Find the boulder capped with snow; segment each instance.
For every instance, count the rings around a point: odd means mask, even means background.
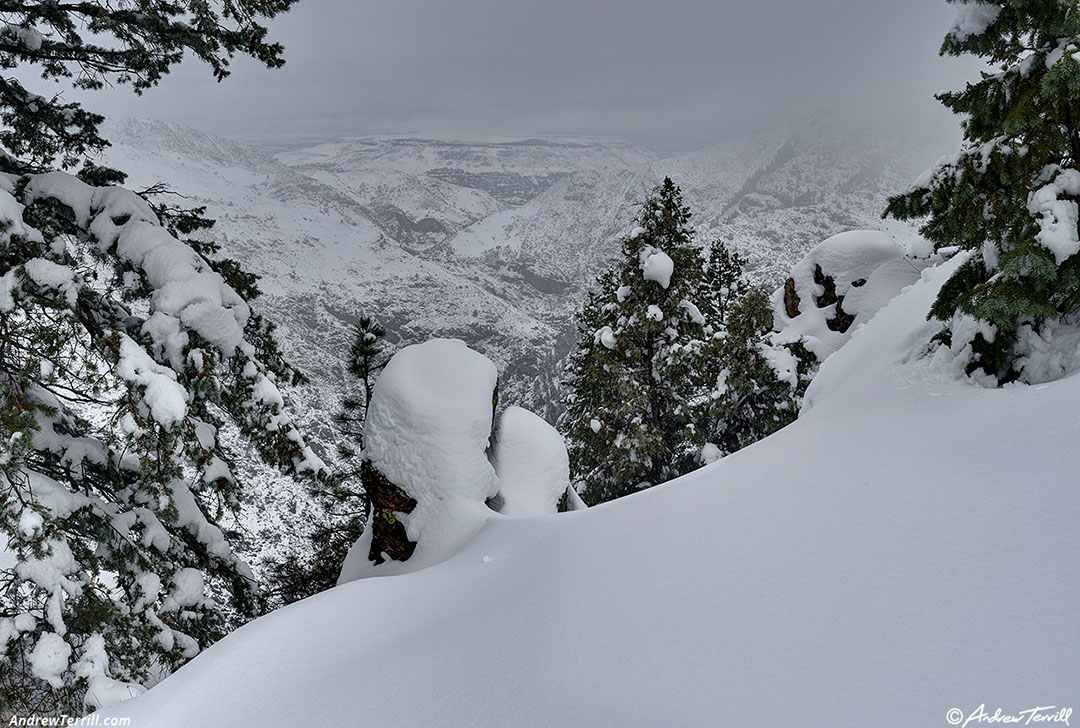
[[[784,285],[773,294],[774,328],[778,333],[778,343],[784,344],[800,342],[821,362],[841,347],[857,329],[868,321],[904,288],[917,280],[927,261],[916,256],[884,231],[846,231],[827,239],[815,247],[795,265]]]
[[[558,431],[540,417],[517,406],[506,409],[499,419],[492,456],[492,461],[499,479],[498,510],[506,516],[525,517],[554,513],[559,510],[576,510],[584,506],[570,484],[569,459],[565,443]]]
[[[379,377],[373,392],[365,426],[365,454],[372,468],[416,505],[402,507],[400,498],[389,498],[386,504],[374,502],[366,531],[350,551],[342,569],[339,584],[374,574],[387,574],[418,570],[448,558],[476,533],[492,513],[485,503],[499,491],[496,473],[486,455],[490,440],[498,376],[493,363],[458,340],[435,339],[397,351]],[[404,558],[382,559],[372,543],[377,518],[389,526],[400,524],[416,547]]]

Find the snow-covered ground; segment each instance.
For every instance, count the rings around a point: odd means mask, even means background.
[[[753,446],[676,481],[587,511],[516,520],[496,515],[456,557],[420,572],[352,582],[259,619],[226,638],[143,696],[110,709],[140,726],[538,726],[945,726],[965,720],[984,705],[987,714],[1080,706],[1080,653],[1077,649],[1080,559],[1080,449],[1080,375],[1043,385],[992,390],[956,380],[945,362],[916,358],[932,328],[924,313],[955,262],[928,271],[823,364],[800,421]]]

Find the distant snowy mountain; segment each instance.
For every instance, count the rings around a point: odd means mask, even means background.
[[[263,308],[282,325],[285,341],[298,363],[316,378],[338,385],[348,325],[361,310],[380,318],[398,341],[415,341],[435,335],[461,337],[500,364],[505,399],[536,408],[554,395],[548,386],[569,344],[572,317],[592,279],[616,250],[618,237],[629,230],[636,205],[666,174],[682,185],[703,240],[723,238],[746,256],[757,279],[775,284],[810,246],[844,229],[877,227],[885,195],[902,188],[934,155],[909,142],[852,138],[823,125],[763,133],[667,159],[619,141],[547,139],[484,143],[381,137],[338,140],[323,143],[243,145],[172,124],[127,119],[110,122],[106,133],[113,143],[106,160],[129,172],[133,187],[163,181],[194,203],[207,205],[227,254],[240,258],[264,279]]]
[[[502,404],[519,404],[552,420],[557,413],[561,361],[574,342],[573,318],[590,283],[617,249],[619,236],[629,231],[637,205],[666,174],[682,186],[703,241],[721,237],[746,256],[756,279],[775,285],[808,248],[833,234],[850,228],[880,228],[885,195],[903,188],[937,153],[902,137],[882,144],[880,135],[846,133],[821,123],[764,132],[679,156],[662,157],[623,142],[591,139],[530,139],[492,143],[385,137],[245,145],[168,123],[125,119],[108,122],[105,135],[113,142],[105,161],[128,172],[133,189],[162,181],[186,198],[178,203],[207,206],[224,252],[260,275],[265,295],[256,305],[278,324],[286,352],[313,380],[293,394],[308,431],[327,444],[335,438],[328,423],[346,383],[343,362],[351,324],[361,311],[376,316],[390,331],[390,341],[412,343],[434,336],[461,338],[497,363]],[[266,489],[277,501],[249,525],[259,546],[293,540],[305,499],[286,482]]]

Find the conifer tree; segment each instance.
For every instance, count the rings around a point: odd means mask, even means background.
[[[371,475],[370,468],[364,466],[364,426],[371,397],[378,375],[391,357],[385,350],[386,329],[370,316],[362,314],[355,323],[347,363],[347,371],[357,384],[355,390],[343,395],[341,409],[335,416],[335,423],[342,438],[338,445],[338,461],[334,472],[328,477],[313,483],[315,499],[324,509],[325,520],[317,525],[310,535],[311,552],[302,558],[290,557],[270,563],[272,590],[280,602],[292,603],[335,586],[347,553],[360,537],[371,509],[371,501],[365,482]]]
[[[797,414],[797,391],[793,383],[778,377],[774,362],[778,358],[794,361],[789,352],[771,342],[772,312],[768,297],[762,288],[749,284],[743,270],[743,260],[721,241],[715,241],[704,274],[706,295],[703,310],[712,334],[700,358],[709,388],[698,409],[698,428],[708,442],[702,452],[703,460],[708,461],[734,452],[774,432],[794,420]]]
[[[712,245],[706,262],[689,226],[690,211],[683,203],[679,189],[668,178],[643,204],[637,227],[623,242],[619,258],[601,274],[578,319],[579,342],[568,363],[566,411],[559,423],[566,436],[574,479],[584,484],[583,497],[592,502],[608,500],[673,478],[758,440],[792,421],[797,413],[798,383],[778,376],[776,361],[795,362],[789,351],[771,342],[772,309],[764,292],[747,281],[742,259],[719,240]]]
[[[708,311],[720,325],[725,324],[729,310],[737,300],[747,293],[750,286],[744,275],[744,261],[735,251],[731,251],[722,241],[716,240],[711,247],[704,275],[704,283]]]
[[[230,74],[230,63],[236,54],[247,55],[273,69],[284,64],[281,44],[268,42],[265,21],[288,10],[297,0],[142,0],[137,3],[115,3],[104,0],[85,0],[70,3],[14,1],[2,3],[3,20],[0,24],[0,67],[10,70],[23,65],[47,80],[67,80],[73,87],[92,90],[115,84],[129,84],[138,93],[156,85],[187,53],[207,64],[220,82]],[[0,144],[11,157],[7,164],[39,171],[55,164],[70,167],[109,144],[98,132],[103,117],[73,102],[64,102],[59,95],[49,98],[30,91],[15,76],[1,76],[0,81]]]
[[[693,237],[689,208],[683,203],[681,190],[668,178],[643,202],[636,227],[623,241],[617,262],[598,278],[598,289],[591,293],[579,320],[580,341],[569,362],[567,410],[561,422],[569,443],[572,471],[585,485],[583,496],[590,502],[604,501],[668,480],[693,469],[702,440],[694,425],[695,400],[703,388],[697,363],[706,340],[705,321],[699,309],[703,276],[702,250]]]
[[[36,95],[12,77],[0,79],[0,410],[0,713],[76,713],[99,704],[123,682],[138,683],[170,671],[221,635],[225,602],[242,614],[255,610],[257,589],[249,569],[233,552],[218,519],[238,506],[243,484],[237,481],[223,435],[245,438],[265,460],[292,474],[318,472],[323,467],[295,426],[277,386],[300,378],[281,356],[270,327],[248,304],[258,293],[257,280],[198,237],[211,226],[199,210],[184,210],[159,202],[160,188],[139,194],[121,188],[123,173],[85,162],[78,177],[48,168],[55,163],[70,167],[107,144],[97,132],[101,117],[73,104]],[[75,86],[94,90],[108,83],[129,83],[138,91],[153,85],[188,51],[208,63],[220,80],[237,52],[274,66],[281,66],[281,46],[267,42],[261,21],[287,9],[292,0],[235,0],[223,2],[149,0],[133,5],[90,0],[78,3],[7,3],[0,29],[0,66],[36,68],[45,79],[70,79]]]
[[[907,192],[890,199],[885,214],[901,219],[928,218],[921,230],[937,247],[956,246],[972,252],[945,284],[930,314],[948,323],[940,338],[965,358],[968,374],[981,370],[1001,383],[1023,377],[1025,338],[1042,336],[1080,311],[1080,235],[1077,228],[1077,203],[1080,198],[1080,14],[1076,0],[988,0],[979,2],[958,2],[958,19],[940,47],[942,55],[978,55],[997,69],[959,91],[941,93],[936,98],[963,118],[964,143],[959,153],[938,163]]]

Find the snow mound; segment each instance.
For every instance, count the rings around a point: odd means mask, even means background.
[[[948,34],[957,42],[964,42],[971,37],[983,34],[997,19],[1002,9],[1003,4],[968,0],[958,3],[957,14]]]
[[[95,675],[89,679],[86,693],[83,701],[87,707],[93,709],[109,707],[147,692],[144,687],[135,683],[128,683],[116,680],[104,675]]]
[[[775,339],[782,344],[800,341],[822,362],[847,342],[849,338],[904,288],[915,281],[928,262],[913,255],[886,233],[878,231],[850,231],[830,237],[814,248],[795,265],[786,284],[773,293],[774,328],[781,334]]]
[[[496,433],[492,461],[499,480],[499,495],[502,502],[501,513],[509,516],[524,517],[555,513],[559,502],[570,486],[568,453],[563,438],[552,426],[536,415],[520,407],[509,407],[500,417]]]
[[[1075,706],[1080,675],[1074,628],[1080,595],[1080,489],[1075,488],[1080,452],[1075,446],[1080,377],[1072,376],[1045,385],[989,390],[935,375],[933,359],[916,357],[925,343],[927,310],[956,263],[933,268],[884,308],[822,367],[808,395],[814,404],[796,423],[757,443],[673,482],[580,513],[521,520],[494,518],[454,558],[407,577],[353,582],[258,619],[222,640],[149,692],[105,713],[160,728],[197,726],[355,725],[359,716],[372,725],[505,726],[598,725],[873,726],[946,726],[946,715],[1023,711],[1039,705]]]
[[[1032,216],[1037,218],[1040,229],[1036,236],[1036,241],[1054,255],[1056,264],[1060,266],[1066,260],[1080,251],[1080,233],[1078,233],[1078,218],[1080,214],[1075,198],[1080,194],[1080,171],[1073,169],[1051,169],[1052,180],[1033,192],[1029,198],[1028,209]]]
[[[1024,323],[1020,328],[1018,339],[1015,349],[1018,353],[1017,368],[1022,371],[1022,381],[1031,384],[1040,384],[1055,380],[1080,370],[1080,326],[1065,323],[1059,320],[1051,319],[1043,322],[1042,330],[1037,333],[1030,323]]]
[[[127,683],[108,677],[107,672],[109,662],[103,637],[99,634],[94,634],[86,640],[80,660],[75,665],[76,674],[87,679],[88,684],[84,699],[85,707],[92,709],[106,708],[146,692],[143,686],[133,683]]]
[[[486,455],[491,435],[497,375],[494,363],[456,339],[436,339],[402,349],[392,357],[376,383],[365,425],[365,453],[374,467],[418,502],[414,512],[399,515],[411,540],[418,543],[414,554],[406,562],[389,561],[377,567],[367,560],[371,539],[370,527],[351,550],[342,570],[341,583],[371,575],[415,571],[447,558],[473,537],[493,512],[484,504],[499,491],[496,474]]]
[[[653,252],[646,255],[642,263],[643,276],[645,280],[658,282],[662,288],[667,289],[670,284],[670,280],[674,270],[674,262],[664,251],[652,248]]]

